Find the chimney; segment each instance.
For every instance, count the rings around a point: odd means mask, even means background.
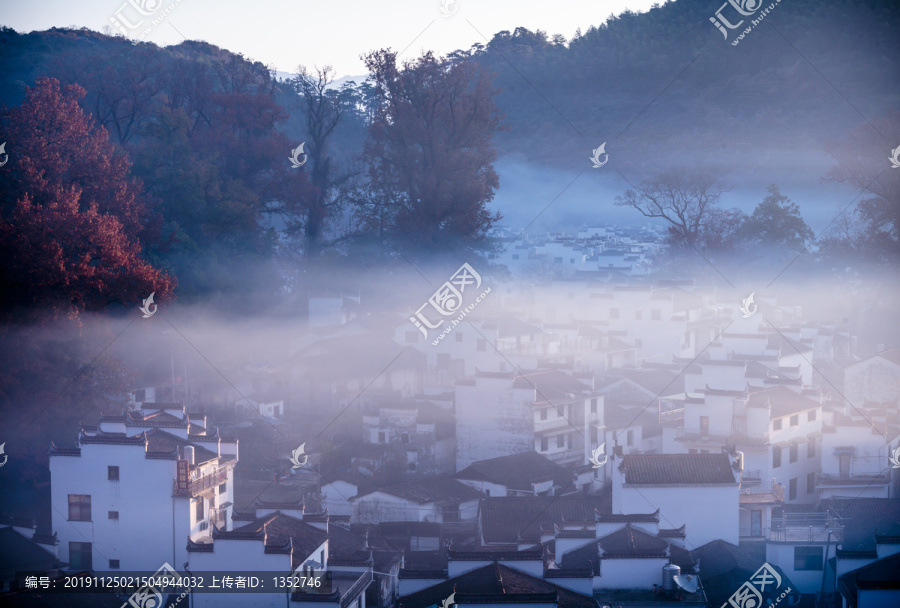
[[[192,467],[195,463],[195,448],[189,445],[185,445],[183,449],[185,458]]]

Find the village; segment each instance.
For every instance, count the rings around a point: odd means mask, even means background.
[[[165,565],[180,573],[279,573],[328,578],[324,589],[289,588],[265,593],[190,589],[186,605],[406,608],[497,603],[567,608],[698,606],[856,606],[861,594],[877,592],[899,604],[900,506],[896,457],[900,444],[900,349],[886,343],[864,353],[842,322],[807,318],[799,305],[759,296],[753,304],[690,280],[647,280],[647,269],[662,240],[652,229],[584,228],[576,234],[519,240],[500,229],[494,236],[517,244],[495,258],[517,275],[544,272],[543,280],[490,283],[488,272],[467,263],[447,281],[457,301],[439,288],[431,302],[453,313],[489,286],[492,292],[439,342],[435,323],[420,328],[411,314],[423,303],[397,296],[396,310],[373,310],[354,291],[309,296],[307,326],[284,331],[283,341],[218,371],[228,382],[200,384],[174,351],[154,353],[162,364],[135,385],[122,409],[82,423],[75,446],[50,446],[52,530],[16,519],[0,529],[7,554],[4,591],[19,586],[14,573],[153,573]],[[120,594],[71,594],[91,606],[121,606]]]

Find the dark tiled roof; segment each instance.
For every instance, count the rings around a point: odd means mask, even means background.
[[[557,602],[558,608],[596,608],[596,603],[591,597],[587,597],[499,564],[492,564],[472,571],[401,598],[399,602],[400,608],[427,608],[438,605],[453,593],[457,594],[455,599],[459,603],[550,603]]]
[[[425,504],[439,500],[447,500],[457,502],[476,500],[481,497],[480,493],[459,481],[449,476],[434,477],[381,487],[373,491],[378,491],[421,504]]]
[[[594,519],[595,510],[607,510],[607,501],[604,496],[566,495],[552,497],[538,496],[485,498],[481,504],[481,520],[485,542],[494,543],[502,542],[511,543],[522,541],[539,543],[542,530],[552,531],[554,525],[562,526],[566,521],[590,521]]]
[[[4,547],[0,554],[0,579],[5,580],[12,577],[16,571],[48,571],[58,568],[61,562],[53,554],[37,543],[23,536],[11,527],[0,528],[0,547]]]
[[[572,476],[571,471],[564,468],[536,452],[532,451],[513,455],[475,462],[457,474],[458,479],[485,481],[502,485],[510,489],[532,491],[532,482],[540,478],[552,477],[556,486],[565,487],[571,482]]]
[[[827,509],[840,516],[844,529],[844,541],[842,545],[843,550],[862,551],[875,550],[875,544],[876,534],[893,534],[900,523],[900,498],[855,498],[853,499],[830,499],[822,501],[820,508]]]
[[[148,441],[147,452],[167,453],[188,446],[193,446],[195,453],[195,463],[197,464],[218,458],[217,454],[212,452],[201,446],[194,445],[189,441],[159,429],[152,429],[144,433],[147,437]]]
[[[895,553],[865,566],[847,573],[840,577],[838,587],[850,607],[855,608],[858,604],[858,591],[863,590],[900,590],[900,553]],[[897,593],[891,593],[888,597],[892,598],[896,601]]]
[[[293,547],[301,553],[301,558],[309,555],[328,538],[326,532],[291,516],[276,512],[239,527],[230,532],[218,531],[213,538],[220,539],[250,539],[255,538],[265,532],[266,536],[266,547],[279,548],[292,541]]]
[[[771,407],[770,416],[774,418],[785,416],[801,411],[821,407],[820,403],[784,386],[779,385],[768,388],[751,390],[748,402],[748,407]]]
[[[625,455],[622,460],[627,484],[636,485],[698,484],[737,484],[728,454],[642,454],[640,455]]]
[[[666,557],[668,543],[641,530],[626,524],[623,528],[598,540],[598,544],[604,553],[602,557],[626,557],[630,558],[649,557]]]
[[[577,398],[584,398],[582,392],[590,390],[590,386],[568,374],[557,370],[536,370],[538,371],[525,372],[515,378],[513,386],[516,388],[529,389],[537,388],[536,403],[544,403],[548,402],[554,404],[571,401],[568,394],[575,394]]]

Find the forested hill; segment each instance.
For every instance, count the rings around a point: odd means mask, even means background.
[[[762,160],[748,157],[746,149],[802,151],[822,146],[826,140],[839,138],[844,130],[884,115],[888,109],[900,107],[900,4],[889,0],[783,0],[762,5],[772,10],[736,47],[733,32],[726,41],[710,21],[719,4],[692,0],[665,3],[643,14],[626,12],[618,16],[585,15],[584,31],[568,41],[554,33],[516,28],[494,34],[490,41],[478,40],[473,29],[473,47],[458,54],[472,54],[497,74],[498,100],[508,130],[496,139],[501,154],[518,153],[532,160],[567,167],[586,150],[608,140],[627,161],[640,164],[691,163],[717,149],[717,162],[741,165]],[[122,85],[129,79],[148,77],[155,68],[170,74],[185,62],[241,62],[247,71],[266,70],[263,65],[205,43],[189,42],[163,50],[151,44],[136,45],[90,31],[57,29],[23,35],[6,30],[0,34],[0,58],[5,84],[0,90],[0,103],[15,105],[36,77],[62,72],[81,59],[86,72],[104,73],[106,88]],[[357,138],[344,134],[346,144],[357,146]],[[364,128],[359,124],[343,125],[351,131]],[[281,99],[289,113],[297,110]]]
[[[510,130],[497,138],[502,152],[520,152],[530,159],[564,167],[580,161],[586,150],[608,140],[607,151],[632,168],[673,164],[687,166],[710,161],[737,167],[776,161],[775,151],[783,152],[786,160],[841,137],[845,129],[883,117],[889,108],[900,108],[900,4],[887,0],[786,0],[763,3],[761,10],[775,4],[762,21],[734,47],[734,33],[726,41],[709,20],[721,3],[683,0],[661,6],[643,14],[625,13],[566,42],[548,33],[517,30],[497,33],[489,43],[473,51],[499,75],[495,81],[501,91],[498,101]]]

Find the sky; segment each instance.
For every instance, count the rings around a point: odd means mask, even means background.
[[[360,54],[387,47],[403,52],[402,58],[413,58],[425,50],[431,50],[442,54],[488,41],[496,32],[521,27],[544,30],[550,35],[560,33],[569,40],[578,28],[584,30],[628,9],[642,13],[660,0],[561,0],[551,2],[532,0],[434,0],[347,1],[315,2],[308,0],[258,0],[254,2],[231,0],[66,0],[0,0],[0,23],[21,32],[68,26],[85,27],[101,32],[118,11],[130,23],[137,24],[138,14],[130,3],[149,9],[162,5],[161,9],[146,21],[145,27],[161,13],[169,12],[144,38],[161,46],[177,44],[185,39],[202,40],[261,62],[279,71],[295,72],[298,65],[314,66],[333,65],[339,77],[361,75],[366,73]],[[452,14],[446,18],[441,10],[442,2],[448,2],[447,8]]]

